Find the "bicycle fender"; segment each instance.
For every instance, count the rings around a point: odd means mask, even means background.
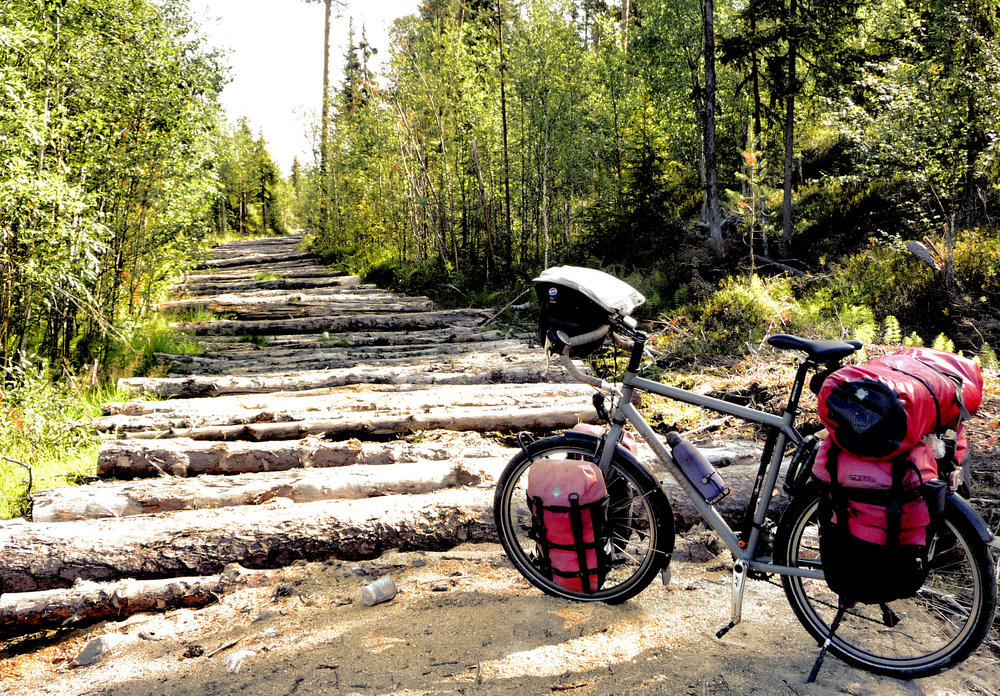
[[[946,498],[946,508],[950,507],[953,512],[957,512],[976,532],[985,543],[989,545],[993,545],[995,541],[994,535],[980,515],[975,510],[968,501],[953,492],[949,492]]]
[[[663,532],[668,540],[667,551],[661,568],[667,568],[672,557],[676,535],[673,510],[667,497],[663,492],[660,483],[653,475],[634,455],[617,443],[614,457],[626,460],[633,466],[636,476],[642,478],[644,482],[654,490],[661,492],[661,504],[665,513],[662,517]],[[599,438],[595,435],[579,431],[567,430],[560,437],[572,440],[576,440],[592,449],[596,452]],[[531,451],[531,445],[527,450]]]

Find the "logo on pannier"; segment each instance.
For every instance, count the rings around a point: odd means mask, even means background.
[[[860,474],[850,474],[847,480],[859,482],[876,483],[877,479],[873,476]]]

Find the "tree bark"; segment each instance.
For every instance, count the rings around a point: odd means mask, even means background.
[[[170,325],[179,331],[195,335],[261,335],[315,333],[327,332],[332,333],[369,330],[392,331],[418,331],[462,326],[470,327],[489,316],[486,310],[461,309],[442,311],[380,315],[311,317],[274,320],[250,321],[219,320],[207,322],[181,322]]]
[[[797,42],[790,30],[792,25],[797,19],[797,0],[789,0],[788,18],[786,31],[788,52],[785,125],[784,134],[784,170],[782,215],[783,225],[781,250],[783,258],[788,258],[791,252],[792,233],[793,229],[791,209],[792,199],[792,180],[794,172],[794,132],[796,83]]]
[[[127,518],[40,524],[4,524],[0,529],[0,542],[4,562],[0,566],[0,584],[6,592],[28,592],[68,587],[78,580],[115,580],[128,577],[146,579],[219,573],[230,562],[250,568],[272,568],[285,566],[298,559],[317,560],[332,558],[351,560],[377,557],[388,549],[415,550],[444,550],[465,542],[496,541],[492,513],[492,491],[479,489],[451,489],[417,496],[386,496],[370,499],[281,505],[277,502],[249,509],[245,507],[203,511],[187,511]]]
[[[37,523],[123,517],[181,510],[213,509],[245,505],[258,505],[276,498],[288,499],[298,503],[340,499],[358,499],[397,494],[420,494],[447,488],[478,485],[485,481],[494,481],[506,465],[508,459],[457,460],[335,468],[311,468],[274,472],[240,474],[231,476],[165,477],[141,479],[130,482],[101,482],[81,486],[50,489],[32,495],[32,521]]]
[[[194,427],[168,427],[156,430],[153,424],[145,425],[142,420],[120,417],[123,427],[134,427],[138,431],[125,433],[126,437],[148,439],[170,437],[185,437],[202,440],[283,440],[303,438],[312,435],[322,435],[326,437],[377,437],[406,435],[426,430],[489,431],[568,428],[581,422],[590,423],[596,422],[597,416],[588,398],[557,405],[533,408],[485,407],[470,409],[441,409],[436,412],[386,415],[349,415],[341,418],[253,424],[213,425]]]
[[[718,195],[718,175],[715,138],[716,134],[715,104],[716,98],[715,47],[714,20],[714,0],[704,0],[703,13],[705,52],[705,125],[704,140],[706,173],[707,221],[710,245],[716,253],[721,253],[723,245]]]
[[[442,443],[364,442],[355,439],[338,441],[310,438],[294,441],[275,441],[258,443],[198,441],[187,438],[152,440],[113,440],[102,443],[98,457],[97,476],[122,480],[163,476],[229,475],[262,472],[286,471],[291,469],[404,464],[419,466],[450,460],[455,457],[455,448],[459,448],[464,460],[474,466],[474,462],[492,457],[511,458],[516,450],[500,447],[477,434],[469,434]]]
[[[274,571],[247,571],[234,564],[218,575],[173,578],[164,580],[123,580],[113,583],[100,583],[84,581],[70,588],[21,593],[6,593],[0,596],[0,637],[12,637],[46,630],[70,627],[78,628],[107,620],[121,620],[136,613],[167,610],[186,607],[197,608],[219,601],[221,595],[242,587],[253,587],[266,584]]]
[[[353,385],[486,385],[573,381],[560,366],[548,366],[539,355],[538,363],[511,367],[497,366],[473,370],[441,371],[434,366],[398,367],[391,370],[363,367],[292,372],[281,375],[235,376],[219,375],[158,378],[130,378],[118,380],[118,386],[123,389],[155,395],[162,398],[173,397],[187,398],[225,395],[270,393],[280,391],[305,391],[313,389],[343,387]]]
[[[209,258],[198,263],[193,267],[197,270],[205,270],[251,266],[268,265],[274,263],[284,263],[307,260],[315,260],[316,256],[309,252],[293,251],[247,254],[228,258]]]

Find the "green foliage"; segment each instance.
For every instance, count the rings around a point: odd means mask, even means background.
[[[892,314],[886,316],[883,322],[883,330],[882,334],[885,345],[899,345],[902,341],[902,337],[901,328],[898,319]]]
[[[100,414],[100,409],[94,407],[94,401],[107,395],[106,389],[91,397],[74,379],[59,383],[51,381],[46,363],[25,361],[6,369],[0,381],[0,455],[18,460],[31,467],[34,489],[68,484],[80,477],[94,473],[99,439],[96,432],[78,424]],[[0,520],[24,514],[27,508],[27,470],[15,464],[0,459]]]
[[[914,331],[903,339],[903,347],[919,347],[924,345],[923,339]]]
[[[955,345],[953,341],[947,337],[944,333],[940,333],[934,340],[931,347],[934,349],[949,352],[955,352]]]
[[[984,342],[979,351],[977,358],[983,370],[995,373],[1000,369],[1000,364],[996,352],[988,342]]]
[[[719,353],[740,352],[761,342],[767,334],[775,332],[776,327],[784,327],[790,317],[793,297],[789,283],[786,279],[772,279],[765,282],[755,275],[748,279],[730,277],[724,280],[718,289],[704,305],[700,323],[706,350]]]

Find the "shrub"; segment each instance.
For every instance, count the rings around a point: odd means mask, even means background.
[[[707,349],[716,352],[738,352],[758,343],[777,326],[785,326],[791,317],[793,298],[789,281],[782,278],[763,281],[755,274],[748,280],[741,278],[727,278],[705,304],[701,318],[701,327]]]

